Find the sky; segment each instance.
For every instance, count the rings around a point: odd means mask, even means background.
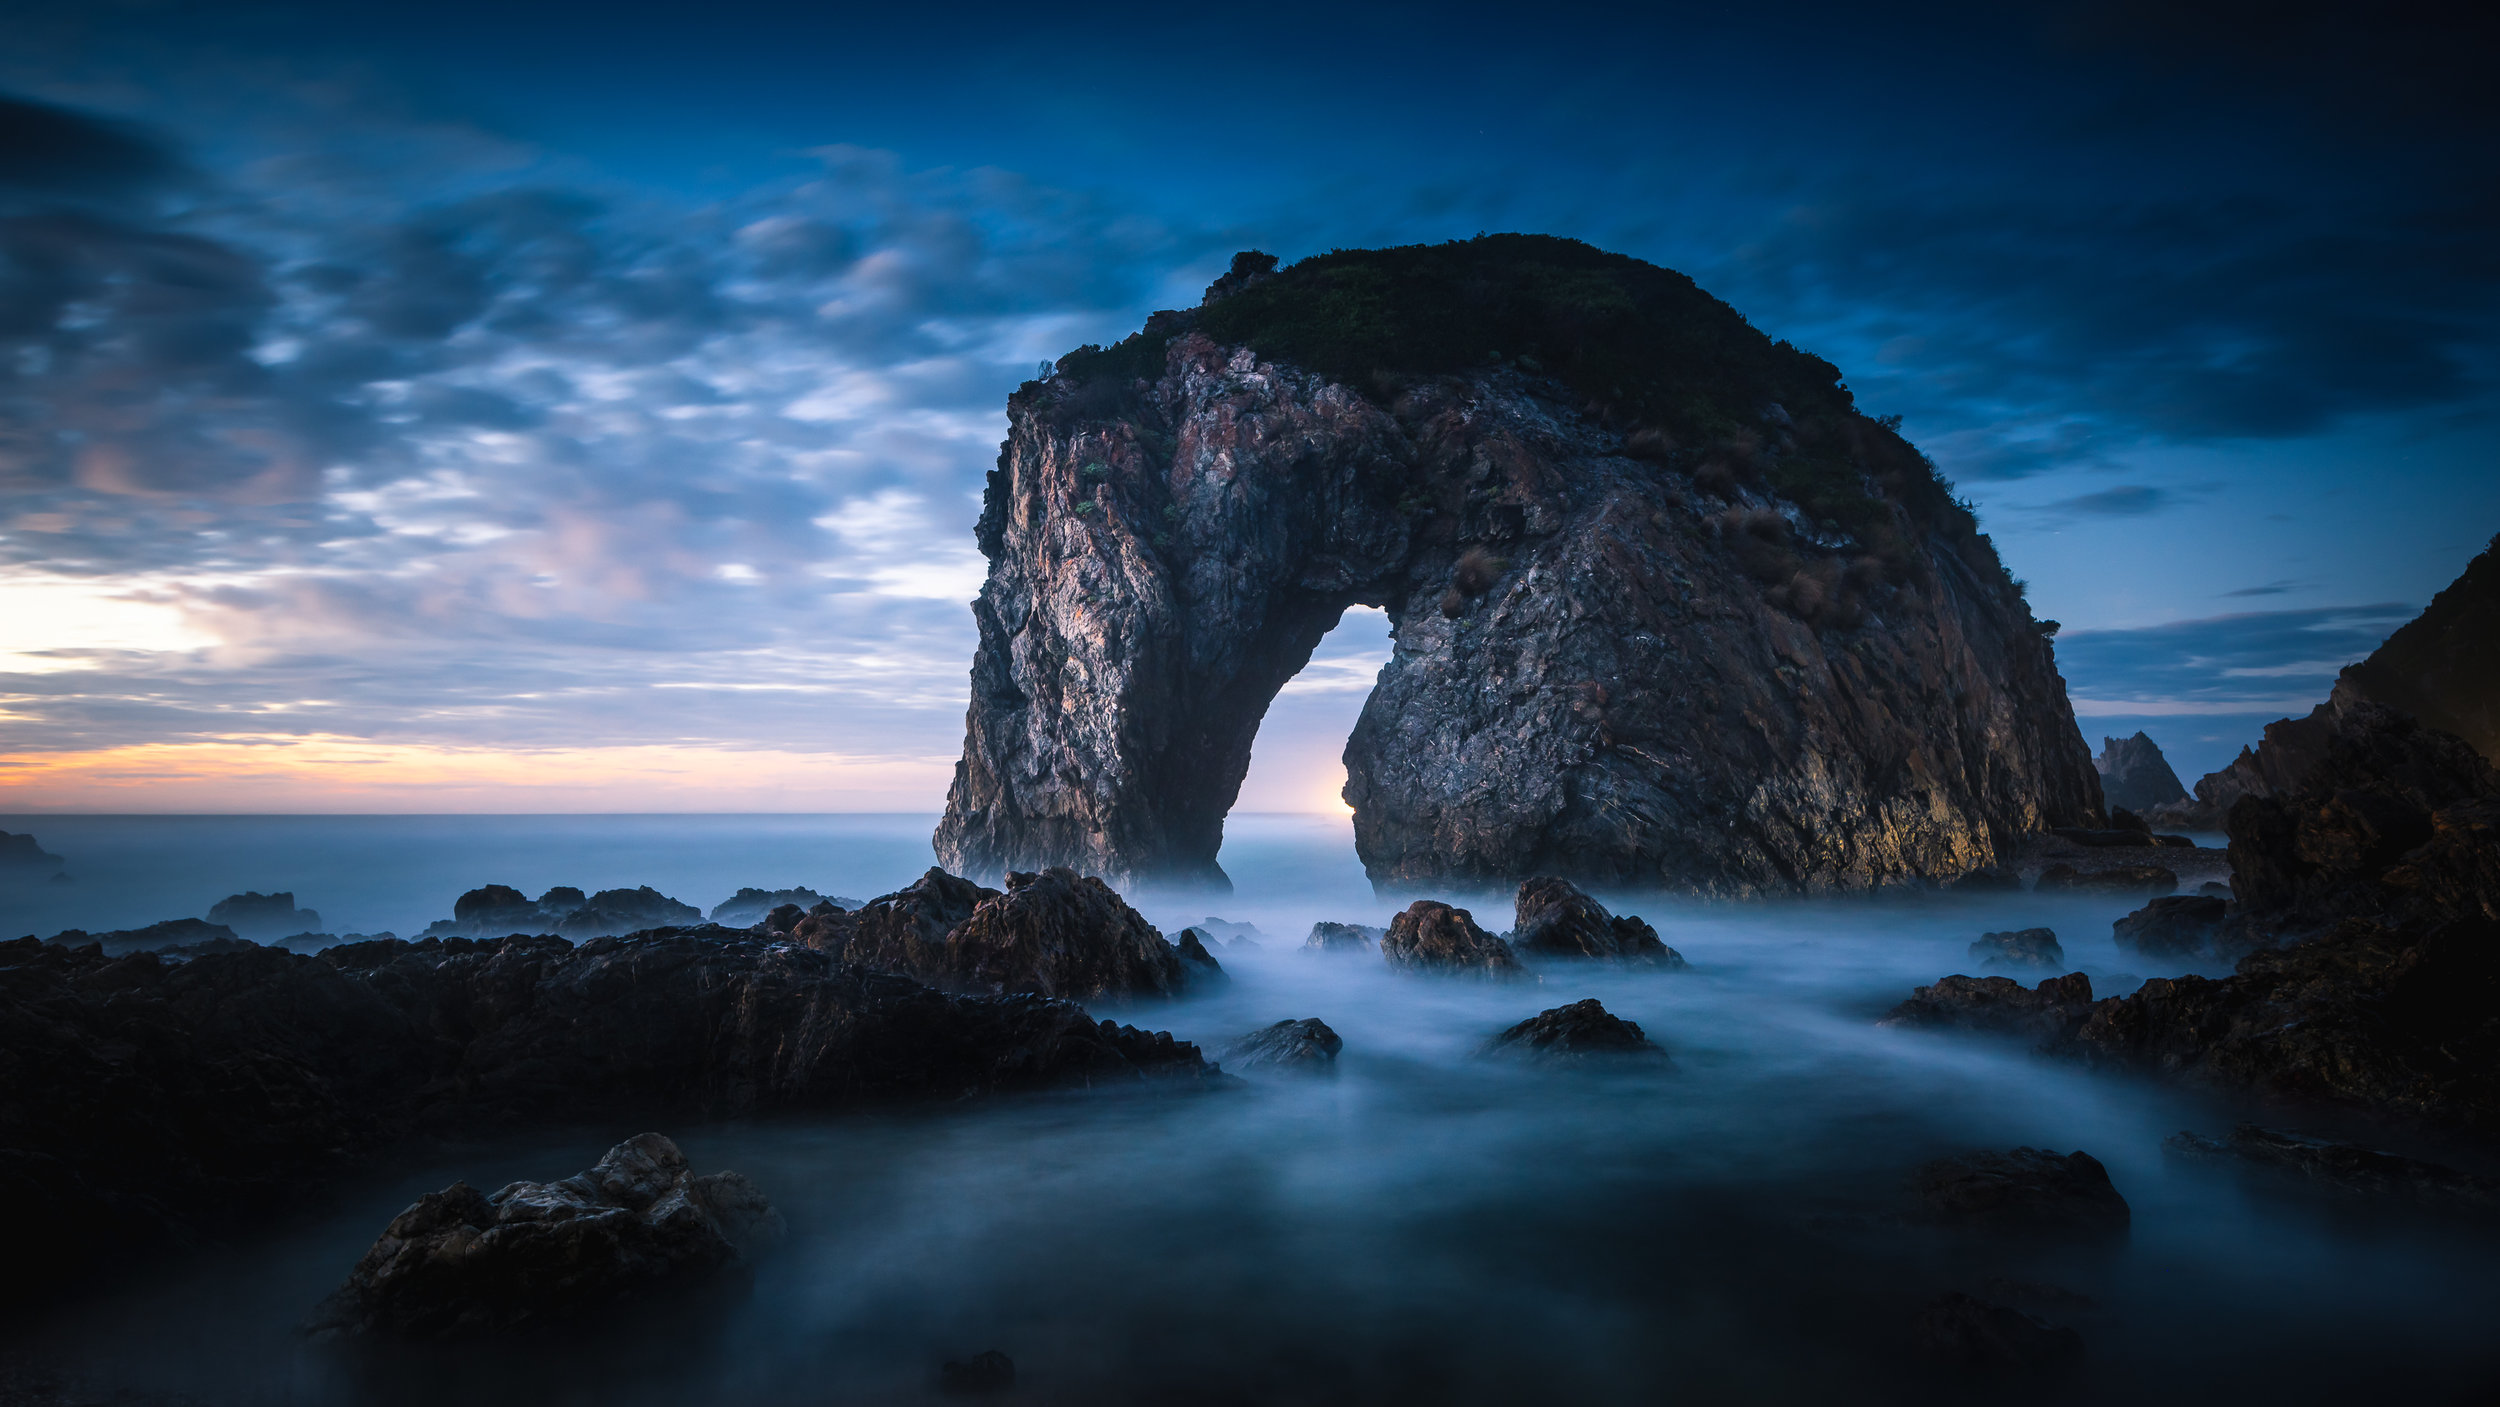
[[[0,811],[937,810],[959,749],[981,564],[970,533],[1011,390],[1042,361],[1188,304],[1240,248],[1283,256],[1521,229],[1572,236],[1687,272],[1762,328],[1834,361],[1869,414],[1893,414],[1975,506],[2056,642],[2086,739],[2148,730],[2189,781],[2325,690],[2500,531],[2500,90],[2488,80],[2495,21],[2430,5],[1679,6],[843,7],[0,1]],[[1353,612],[1269,715],[1241,809],[1335,808],[1343,740],[1387,645],[1377,612]]]

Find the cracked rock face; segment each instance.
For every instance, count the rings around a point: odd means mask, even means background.
[[[1122,883],[1141,876],[1223,883],[1215,857],[1263,715],[1349,606],[1377,606],[1391,617],[1395,646],[1345,750],[1358,853],[1375,882],[1415,886],[1552,876],[1722,895],[1849,890],[1993,864],[2019,834],[2098,819],[2101,792],[2043,633],[1987,543],[1958,509],[1909,509],[1884,483],[1933,482],[1913,449],[1850,407],[1843,388],[1695,387],[1696,431],[1633,425],[1523,356],[1431,376],[1331,375],[1219,338],[1221,289],[1207,310],[1157,314],[1144,334],[1018,391],[979,529],[990,573],[974,609],[979,633],[965,746],[935,845],[944,865],[976,877],[1063,864]],[[1801,507],[1792,467],[1811,460],[1865,512],[1851,529]],[[1769,343],[1712,299],[1730,337]],[[1290,286],[1291,269],[1233,299]]]

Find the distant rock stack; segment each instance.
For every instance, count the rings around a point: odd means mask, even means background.
[[[2189,794],[2155,742],[2141,730],[2126,739],[2104,738],[2104,748],[2093,764],[2101,777],[2105,805],[2142,813],[2157,807],[2187,800]]]

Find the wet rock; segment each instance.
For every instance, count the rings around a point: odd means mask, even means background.
[[[1003,1352],[993,1349],[975,1355],[965,1360],[947,1360],[941,1365],[939,1383],[941,1392],[948,1395],[969,1396],[990,1395],[1012,1391],[1017,1383],[1013,1360]]]
[[[811,946],[880,971],[897,972],[934,982],[946,980],[951,968],[946,946],[947,935],[967,919],[982,902],[1001,893],[933,866],[907,888],[870,900],[852,914],[825,904],[812,911],[794,935]]]
[[[703,923],[705,915],[698,909],[667,896],[647,885],[630,889],[611,889],[597,893],[557,921],[554,932],[576,941],[629,934],[660,928]]]
[[[2054,932],[2047,928],[2031,928],[2022,930],[1985,933],[1968,947],[1969,956],[1984,967],[2017,969],[2063,967],[2066,958]]]
[[[1666,1061],[1666,1052],[1647,1038],[1638,1024],[1613,1016],[1594,998],[1545,1011],[1496,1035],[1486,1045],[1487,1054],[1525,1056],[1542,1062],[1574,1063],[1588,1061],[1640,1060]]]
[[[1509,941],[1516,952],[1536,959],[1590,960],[1626,966],[1672,969],[1686,967],[1683,957],[1662,943],[1652,926],[1637,917],[1611,915],[1602,904],[1567,881],[1552,877],[1537,877],[1521,883],[1515,902],[1515,924]]]
[[[1387,930],[1365,925],[1323,921],[1315,923],[1302,948],[1306,952],[1349,953],[1368,953],[1386,935]]]
[[[2099,1161],[2080,1151],[2064,1155],[2028,1146],[2004,1152],[1980,1150],[1933,1160],[1917,1168],[1911,1181],[1923,1218],[1943,1225],[1988,1233],[2088,1237],[2124,1234],[2132,1213]]]
[[[1237,1038],[1218,1050],[1219,1062],[1235,1072],[1247,1069],[1272,1070],[1301,1074],[1333,1074],[1343,1041],[1332,1029],[1316,1018],[1280,1021]]]
[[[1914,1321],[1913,1340],[1920,1353],[1931,1360],[1972,1370],[2051,1376],[2066,1373],[2081,1362],[2084,1344],[2075,1329],[2054,1325],[2008,1306],[1993,1303],[1959,1292],[1947,1292],[1923,1307]]]
[[[2156,864],[2114,864],[2085,869],[2058,863],[2045,869],[2034,884],[2034,892],[2045,894],[2079,894],[2160,895],[2174,892],[2179,884],[2175,871]]]
[[[1947,886],[1950,891],[1958,893],[2020,893],[2024,887],[2020,873],[2010,867],[1998,866],[1984,866],[1969,871],[1953,879]]]
[[[1915,1029],[1957,1029],[2024,1036],[2051,1045],[2069,1038],[2093,1015],[2094,1003],[2090,978],[2081,972],[2043,979],[2031,990],[2003,976],[1949,976],[1932,985],[1916,988],[1911,998],[1892,1009],[1878,1024],[1887,1027]]]
[[[235,936],[256,941],[269,941],[285,935],[318,932],[322,927],[317,911],[297,907],[292,892],[266,894],[247,892],[230,896],[211,907],[206,921],[232,929]]]
[[[2093,764],[2100,775],[2105,804],[2140,814],[2155,807],[2187,801],[2189,794],[2153,739],[2141,731],[2126,739],[2104,738],[2104,748]]]
[[[1993,862],[2008,837],[2097,820],[2099,790],[2040,624],[1969,517],[1926,488],[1932,473],[1894,432],[1862,416],[1823,374],[1738,388],[1758,367],[1795,366],[1738,317],[1663,270],[1534,237],[1500,236],[1459,245],[1321,256],[1198,309],[1161,312],[1119,350],[1077,352],[1009,399],[1008,432],[975,535],[987,562],[963,752],[935,843],[941,862],[969,874],[1067,864],[1120,881],[1147,873],[1221,882],[1216,856],[1261,717],[1350,604],[1380,603],[1399,639],[1346,750],[1357,848],[1371,878],[1394,884],[1473,883],[1547,874],[1718,894],[1851,890]],[[1326,313],[1328,269],[1355,264],[1393,309],[1378,326],[1427,325],[1501,306],[1572,340],[1602,335],[1536,290],[1613,285],[1643,332],[1624,363],[1661,369],[1696,337],[1754,349],[1691,365],[1671,389],[1593,386],[1441,353],[1364,340],[1360,366],[1293,362],[1260,330]],[[1780,499],[1778,466],[1809,442],[1853,446],[1869,472],[1823,477],[1846,504]],[[1585,410],[1591,395],[1658,422],[1631,432]],[[1459,285],[1502,291],[1453,301],[1437,267]],[[1843,509],[1854,530],[1799,530]],[[1949,767],[1901,767],[1912,756],[1956,758]]]
[[[2356,1196],[2409,1202],[2430,1210],[2479,1214],[2500,1213],[2500,1178],[2478,1176],[2437,1164],[2356,1145],[2243,1124],[2226,1138],[2212,1138],[2184,1131],[2165,1141],[2165,1150],[2192,1159],[2235,1164],[2292,1178],[2313,1187]]]
[[[695,1177],[678,1147],[663,1135],[648,1132],[618,1145],[586,1172],[553,1183],[515,1182],[488,1196],[463,1182],[424,1197],[394,1220],[307,1325],[319,1333],[384,1335],[410,1339],[450,1339],[526,1332],[592,1318],[629,1301],[700,1288],[737,1267],[784,1232],[781,1218],[754,1184],[735,1171]]]
[[[846,898],[828,898],[804,886],[777,890],[744,887],[712,909],[709,916],[712,922],[730,927],[749,927],[765,919],[775,910],[784,906],[795,906],[803,912],[820,903],[829,903],[849,911],[859,907],[859,901]]]
[[[1431,900],[1417,900],[1395,918],[1380,944],[1381,954],[1391,967],[1406,971],[1446,974],[1496,981],[1533,980],[1505,942],[1481,930],[1469,911]]]
[[[2225,922],[2231,907],[2226,899],[2200,895],[2174,895],[2153,900],[2144,907],[2117,920],[2113,925],[2113,939],[2120,949],[2150,957],[2189,961],[2238,957],[2225,938]]]
[[[1199,1089],[1218,1081],[1194,1047],[1036,996],[952,996],[907,979],[840,963],[825,953],[718,928],[569,943],[559,938],[395,940],[342,944],[310,956],[251,945],[179,959],[15,941],[0,949],[0,1170],[25,1218],[0,1295],[53,1294],[66,1281],[301,1206],[308,1192],[411,1133],[480,1133],[549,1121],[711,1119],[1034,1089]]]
[[[1030,992],[1076,1000],[1178,996],[1195,976],[1201,983],[1221,970],[1203,947],[1189,960],[1098,878],[1056,868],[1032,874],[1010,873],[1006,892],[985,899],[945,937],[942,985],[999,992]]]

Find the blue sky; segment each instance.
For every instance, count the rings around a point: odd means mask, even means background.
[[[1239,247],[1284,255],[1514,228],[1568,234],[1689,272],[1761,326],[1835,361],[1868,411],[1895,414],[1973,501],[2059,643],[2086,736],[2150,730],[2191,779],[2308,702],[2500,531],[2500,425],[2494,391],[2500,236],[2490,25],[2426,7],[2000,7],[1092,8],[0,3],[0,684],[0,799],[16,809],[933,809],[958,746],[978,563],[968,533],[1009,390],[1040,360],[1188,301]],[[1355,621],[1271,716],[1245,807],[1318,805],[1380,642],[1376,621]]]

